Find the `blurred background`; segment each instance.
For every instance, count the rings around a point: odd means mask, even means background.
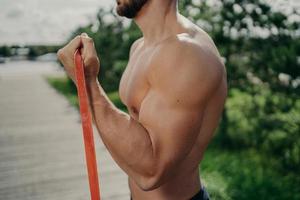
[[[100,82],[114,104],[127,113],[126,107],[121,103],[118,94],[119,81],[128,61],[129,48],[136,39],[143,35],[133,21],[116,16],[114,0],[75,0],[71,1],[47,0],[0,0],[0,164],[0,199],[89,199],[89,194],[86,173],[76,89],[57,61],[56,51],[79,33],[85,32],[94,39],[95,45],[101,61]],[[229,91],[227,100],[220,124],[199,168],[202,180],[213,199],[229,200],[234,199],[300,199],[300,43],[300,0],[179,0],[180,13],[192,20],[211,36],[224,59],[227,70]],[[126,176],[111,159],[95,130],[94,129],[101,189],[103,199],[129,199]]]

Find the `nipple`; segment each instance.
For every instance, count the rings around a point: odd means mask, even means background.
[[[134,113],[137,114],[138,112],[136,108],[132,106],[131,108]]]

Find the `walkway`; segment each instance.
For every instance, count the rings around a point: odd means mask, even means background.
[[[90,199],[85,161],[80,119],[79,114],[75,108],[71,106],[65,98],[54,90],[46,81],[43,75],[52,75],[61,76],[65,73],[54,63],[21,61],[7,63],[5,64],[0,64],[0,200],[86,200]],[[95,128],[94,129],[94,137],[96,144],[96,148],[98,163],[98,171],[100,171],[100,183],[102,200],[129,200],[129,193],[126,174],[122,172],[113,160],[104,146]]]

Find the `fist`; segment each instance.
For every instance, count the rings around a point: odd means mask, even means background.
[[[85,77],[87,82],[96,81],[97,79],[100,68],[100,64],[94,44],[93,40],[86,33],[82,33],[82,34],[77,36],[73,39],[65,46],[62,48],[58,50],[57,54],[58,60],[62,63],[67,74],[72,80],[75,84],[77,86],[75,75],[75,71],[74,54],[77,49],[79,49],[84,63],[84,71]]]

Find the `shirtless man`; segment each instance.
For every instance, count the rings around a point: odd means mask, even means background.
[[[84,33],[76,37],[68,44],[58,51],[58,57],[63,64],[68,75],[75,83],[73,57],[75,49],[80,48],[85,65],[85,73],[90,106],[94,121],[101,138],[115,161],[129,176],[128,182],[131,194],[133,200],[173,200],[208,199],[200,179],[199,164],[203,157],[204,152],[218,125],[227,94],[227,87],[226,70],[219,53],[212,40],[206,32],[186,18],[178,13],[178,0],[118,0],[117,13],[128,18],[133,18],[143,33],[143,37],[135,41],[131,46],[129,62],[122,76],[119,87],[119,94],[122,101],[128,108],[129,114],[118,109],[108,98],[97,78],[100,64],[92,39]]]

